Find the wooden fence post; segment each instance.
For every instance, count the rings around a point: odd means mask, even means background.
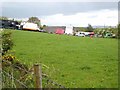
[[[35,80],[35,88],[40,88],[38,89],[42,90],[42,73],[41,68],[39,64],[35,64],[34,67]]]

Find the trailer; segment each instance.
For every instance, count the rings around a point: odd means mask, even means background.
[[[36,31],[40,31],[40,30],[37,24],[26,22],[25,24],[24,22],[22,29],[25,30],[31,30]]]

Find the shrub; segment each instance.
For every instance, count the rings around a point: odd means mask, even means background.
[[[11,36],[12,33],[9,31],[4,31],[2,34],[2,53],[3,55],[9,50],[13,47],[13,42]]]
[[[2,58],[2,64],[3,68],[11,65],[13,62],[15,58],[16,57],[10,54],[7,55],[3,55]]]

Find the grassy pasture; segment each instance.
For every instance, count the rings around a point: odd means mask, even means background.
[[[67,87],[72,88],[76,87],[83,88],[113,88],[118,87],[118,41],[117,39],[99,38],[94,38],[90,39],[89,37],[79,37],[63,35],[59,35],[43,33],[26,31],[13,30],[13,36],[14,44],[13,50],[15,50],[15,54],[17,58],[21,60],[21,62],[31,65],[37,62],[43,63],[44,64],[48,66],[49,68],[47,69],[52,79],[53,79],[57,82]]]

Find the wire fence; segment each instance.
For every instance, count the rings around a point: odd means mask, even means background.
[[[25,66],[24,65],[19,63],[15,63],[15,64],[10,61],[4,60],[2,60],[2,71],[0,72],[2,76],[2,79],[0,79],[2,83],[2,88],[65,88],[64,86],[60,84],[49,78],[49,76],[45,74],[41,71],[41,66],[38,64],[32,65],[34,66],[29,69]]]

